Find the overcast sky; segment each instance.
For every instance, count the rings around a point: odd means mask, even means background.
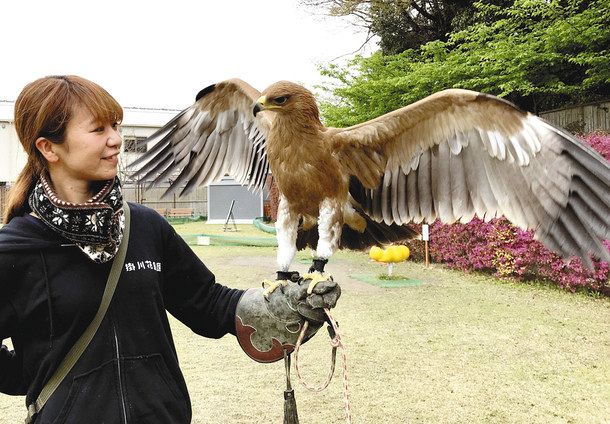
[[[0,21],[1,58],[0,63],[0,100],[14,100],[25,84],[39,77],[54,74],[77,74],[103,85],[124,106],[171,108],[181,109],[191,104],[197,92],[209,84],[232,77],[239,77],[260,90],[273,82],[283,79],[302,83],[309,88],[322,81],[316,65],[357,50],[367,37],[365,33],[341,18],[329,18],[298,6],[296,0],[216,0],[171,1],[107,0],[93,2],[84,0],[10,0],[2,2]],[[365,54],[375,48],[372,43]]]

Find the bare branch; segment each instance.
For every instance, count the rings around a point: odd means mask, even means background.
[[[365,40],[359,48],[352,52],[341,55],[329,61],[329,62],[333,62],[339,59],[344,57],[353,55],[361,51],[364,47],[375,35],[369,30],[367,34],[367,36]]]
[[[427,12],[424,7],[420,5],[414,0],[412,0],[411,5],[423,16],[432,21],[436,21],[435,20],[434,16]]]

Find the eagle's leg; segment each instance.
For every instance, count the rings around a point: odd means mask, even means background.
[[[325,265],[330,257],[338,248],[341,237],[341,232],[343,223],[342,204],[335,199],[327,198],[321,202],[319,209],[318,226],[318,235],[319,235],[316,252],[312,265],[309,270],[309,273],[314,273],[323,274]]]
[[[299,220],[299,215],[291,212],[287,201],[284,196],[280,196],[277,219],[275,224],[276,230],[276,236],[278,244],[277,259],[278,268],[276,281],[265,281],[263,285],[265,289],[263,294],[266,299],[276,289],[287,285],[289,281],[297,281],[299,278],[299,273],[295,271],[289,271],[289,267],[293,260],[296,253],[296,243]]]
[[[290,211],[289,205],[285,197],[280,196],[277,219],[275,224],[278,247],[277,256],[278,276],[284,275],[280,273],[287,273],[296,253],[296,244],[299,221],[299,215]]]

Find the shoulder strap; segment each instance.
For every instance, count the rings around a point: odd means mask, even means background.
[[[42,408],[75,364],[87,347],[96,333],[106,313],[113,296],[116,287],[123,267],[129,240],[130,224],[130,210],[126,201],[124,207],[125,224],[122,241],[113,262],[98,311],[85,331],[72,347],[55,372],[45,385],[39,395],[36,401],[28,406],[28,415],[25,421],[26,424],[33,422],[33,418]]]

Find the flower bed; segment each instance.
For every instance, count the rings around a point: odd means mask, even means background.
[[[601,292],[607,291],[606,284],[610,275],[610,267],[608,263],[594,260],[594,271],[590,271],[583,266],[580,259],[576,258],[566,261],[546,248],[539,242],[533,239],[533,232],[519,229],[504,218],[499,218],[486,222],[476,218],[466,224],[445,225],[437,221],[430,226],[430,253],[432,261],[443,263],[450,267],[468,271],[478,271],[490,273],[502,277],[514,277],[521,280],[546,280],[554,282],[560,286],[572,290],[583,288]],[[610,249],[610,242],[604,241],[605,245]]]

